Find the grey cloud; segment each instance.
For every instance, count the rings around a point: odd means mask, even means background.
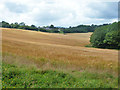
[[[91,12],[86,15],[90,15],[88,17],[92,18],[105,19],[114,19],[118,18],[118,3],[116,2],[104,2],[100,3],[91,3],[88,5],[92,12]]]
[[[26,6],[22,4],[18,4],[13,2],[7,2],[6,4],[5,2],[5,6],[9,9],[9,11],[16,13],[23,13],[27,11],[27,7]]]

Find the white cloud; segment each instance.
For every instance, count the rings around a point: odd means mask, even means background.
[[[0,20],[4,20],[10,22],[10,23],[15,22],[24,22],[27,24],[34,24],[40,26],[53,24],[56,26],[72,26],[82,24],[96,24],[107,23],[112,22],[117,20],[117,12],[115,8],[118,6],[112,5],[113,4],[104,3],[104,0],[66,0],[8,0],[1,0],[0,7],[0,11],[1,15],[0,16]],[[108,0],[106,1],[110,2],[113,0]],[[117,3],[118,0],[116,0]],[[110,12],[105,12],[108,11]],[[110,17],[112,18],[107,18]],[[113,10],[113,14],[112,12]]]

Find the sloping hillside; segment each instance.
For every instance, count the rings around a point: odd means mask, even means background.
[[[12,64],[13,64],[19,67],[23,66],[32,67],[34,66],[35,67],[38,69],[47,70],[57,70],[61,71],[70,72],[74,75],[74,71],[76,77],[80,75],[75,73],[75,71],[80,72],[85,72],[83,71],[94,73],[92,72],[103,73],[109,73],[110,75],[117,76],[118,60],[118,51],[116,50],[105,49],[89,48],[88,48],[84,46],[89,44],[89,38],[92,33],[78,33],[70,34],[62,35],[64,34],[45,33],[41,32],[31,31],[16,29],[10,29],[2,28],[2,36],[3,44],[2,42],[3,58],[3,63]],[[108,78],[105,76],[107,80],[110,78],[108,76]],[[111,83],[114,83],[111,78]],[[97,78],[97,77],[98,76],[94,77]],[[90,80],[89,84],[91,82]]]
[[[99,62],[99,64],[103,63],[103,61],[107,63],[110,62],[117,62],[118,53],[119,52],[115,50],[103,49],[90,48],[84,47],[85,45],[89,44],[89,38],[91,34],[91,33],[70,34],[65,35],[59,34],[55,34],[39,32],[22,30],[10,29],[2,29],[3,35],[3,52],[7,52],[19,55],[35,57],[41,58],[48,58],[46,59],[61,61],[61,60],[67,63],[68,62],[76,66],[85,66],[89,64],[94,62],[97,63]]]

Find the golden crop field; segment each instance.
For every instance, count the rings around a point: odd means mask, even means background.
[[[2,46],[3,56],[3,60],[9,63],[15,63],[19,65],[26,65],[31,66],[33,65],[37,67],[37,68],[48,69],[70,70],[76,70],[80,71],[87,70],[95,72],[109,72],[112,74],[113,74],[117,75],[118,61],[118,51],[116,50],[105,49],[91,48],[85,47],[85,45],[88,45],[90,36],[93,33],[78,33],[70,34],[62,35],[64,34],[47,33],[41,32],[31,31],[16,29],[10,29],[2,28]]]

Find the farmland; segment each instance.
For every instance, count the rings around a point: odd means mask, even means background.
[[[65,34],[67,35],[62,34],[48,33],[34,31],[30,31],[17,29],[12,29],[2,28],[2,53],[3,57],[2,62],[3,60],[3,87],[23,87],[21,88],[28,87],[34,88],[37,87],[84,87],[82,88],[91,87],[111,87],[115,88],[118,87],[117,85],[118,79],[117,81],[118,75],[118,51],[116,50],[107,49],[89,48],[84,46],[89,44],[89,39],[92,33],[83,33]],[[32,77],[33,81],[29,78],[27,82],[26,79],[27,77]],[[27,74],[24,74],[28,72],[28,76],[26,76],[23,80],[23,77]],[[45,74],[45,76],[49,79],[47,79],[42,76],[44,74]],[[55,82],[52,78],[57,78]],[[53,80],[54,84],[50,84]],[[4,76],[8,77],[5,80]],[[11,76],[9,75],[14,74],[16,75]],[[69,82],[69,78],[70,80],[72,82]],[[35,85],[32,82],[34,81]],[[10,79],[10,81],[7,80]],[[41,83],[44,82],[44,84]],[[14,84],[11,83],[13,82]],[[49,83],[50,85],[47,84]]]

